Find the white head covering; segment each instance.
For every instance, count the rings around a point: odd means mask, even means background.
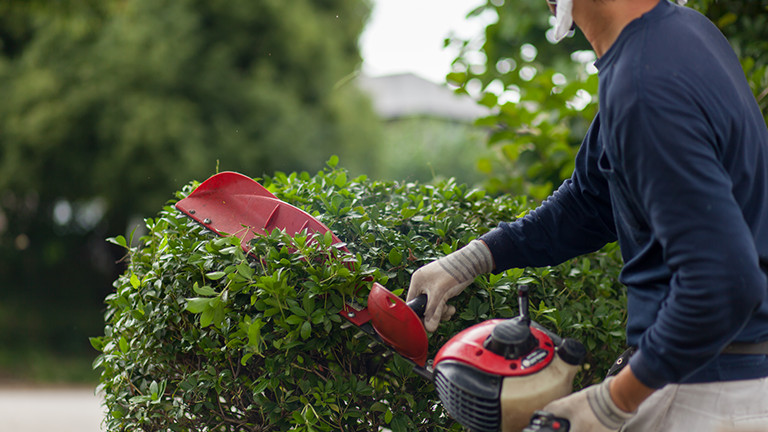
[[[558,0],[556,6],[555,14],[556,20],[554,30],[554,39],[557,43],[564,38],[570,31],[573,24],[572,15],[573,0]]]
[[[573,0],[557,0],[555,13],[556,19],[554,30],[554,38],[557,43],[569,34],[573,24],[572,13],[573,4]],[[676,0],[679,5],[685,5],[688,0]]]

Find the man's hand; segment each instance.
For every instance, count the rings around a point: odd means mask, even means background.
[[[407,296],[407,302],[426,292],[428,298],[424,318],[425,329],[433,333],[437,328],[440,321],[449,319],[455,312],[455,307],[446,305],[447,300],[461,293],[478,275],[490,272],[494,267],[492,255],[486,244],[479,240],[473,240],[466,246],[444,257],[418,269],[412,276]]]
[[[574,432],[617,432],[625,422],[634,416],[634,413],[625,412],[615,405],[610,393],[610,382],[615,378],[609,378],[599,384],[594,385],[563,398],[556,400],[546,406],[541,410],[566,419],[570,420],[570,430]]]

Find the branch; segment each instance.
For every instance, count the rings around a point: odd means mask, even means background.
[[[768,87],[766,87],[757,97],[757,101],[759,105],[768,95]]]

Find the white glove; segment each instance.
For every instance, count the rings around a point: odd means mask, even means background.
[[[575,432],[617,432],[626,421],[633,417],[636,413],[628,413],[617,407],[610,395],[610,382],[614,377],[610,377],[601,383],[554,401],[544,407],[542,411],[548,412],[558,417],[567,418],[570,422],[570,431]]]
[[[494,267],[492,255],[486,244],[479,240],[473,240],[466,246],[417,270],[412,276],[407,296],[407,302],[424,293],[427,293],[427,303],[424,318],[425,329],[433,333],[441,320],[448,320],[456,311],[455,307],[446,305],[447,300],[461,293],[478,275],[490,272]]]

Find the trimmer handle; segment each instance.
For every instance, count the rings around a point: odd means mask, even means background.
[[[569,432],[570,428],[570,424],[569,420],[554,415],[544,411],[535,411],[532,417],[529,425],[524,428],[522,432]]]
[[[425,313],[427,302],[427,294],[422,294],[407,302],[407,306],[411,308],[416,314],[419,318],[423,318]]]

